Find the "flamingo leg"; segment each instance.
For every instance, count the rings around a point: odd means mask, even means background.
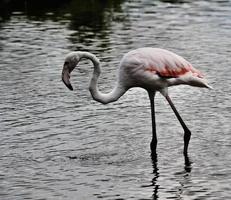
[[[152,127],[152,140],[150,144],[151,152],[152,152],[152,156],[153,158],[156,157],[156,151],[157,143],[156,128],[155,113],[155,103],[154,105],[155,92],[148,92],[149,94],[150,103],[151,107],[151,111]]]
[[[175,114],[182,127],[184,130],[184,155],[187,155],[189,142],[191,137],[191,132],[187,127],[183,120],[176,109],[171,99],[167,94],[165,97],[171,107]]]

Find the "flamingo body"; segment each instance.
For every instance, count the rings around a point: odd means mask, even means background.
[[[88,52],[83,52],[79,51],[70,53],[66,56],[62,73],[62,79],[65,85],[71,90],[74,90],[70,82],[70,75],[81,59],[85,58],[91,60],[94,66],[93,75],[90,82],[89,89],[93,99],[102,103],[105,104],[116,101],[129,89],[133,87],[140,87],[146,89],[149,95],[151,105],[152,127],[152,139],[151,146],[152,154],[156,156],[156,150],[157,140],[156,133],[155,110],[154,99],[156,91],[159,91],[166,99],[174,112],[184,131],[184,155],[187,155],[189,141],[191,136],[191,132],[187,127],[175,107],[168,94],[168,87],[182,84],[199,87],[211,88],[201,72],[193,67],[189,62],[182,57],[170,51],[158,48],[138,48],[140,49],[133,50],[124,55],[120,63],[118,73],[117,81],[112,91],[108,93],[103,93],[98,90],[98,79],[101,73],[100,63],[96,56]]]
[[[122,85],[129,88],[132,87],[141,87],[147,90],[158,91],[162,90],[170,86],[176,85],[183,84],[200,87],[210,87],[207,83],[203,76],[201,72],[193,67],[189,62],[180,56],[171,52],[167,50],[156,48],[141,48],[129,52],[125,54],[121,61],[119,70],[119,74],[118,78],[121,84]]]

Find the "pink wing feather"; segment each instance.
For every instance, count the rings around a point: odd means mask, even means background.
[[[141,48],[136,52],[136,56],[138,56],[140,61],[145,64],[144,65],[144,70],[160,76],[164,78],[176,78],[180,76],[187,74],[185,73],[190,73],[194,76],[201,78],[203,77],[202,73],[198,70],[193,67],[189,62],[180,56],[169,51],[163,49],[153,48]]]

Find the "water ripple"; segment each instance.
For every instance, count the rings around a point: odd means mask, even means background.
[[[230,88],[231,80],[228,75],[230,63],[230,24],[231,10],[230,1],[213,0],[209,1],[170,0],[154,1],[106,1],[102,4],[100,1],[82,2],[76,1],[58,3],[55,8],[47,2],[35,8],[28,3],[27,12],[21,8],[11,7],[21,12],[8,13],[8,17],[1,12],[0,17],[0,94],[0,135],[0,199],[12,199],[83,199],[202,199],[217,200],[230,198],[231,163],[230,154]],[[87,88],[92,71],[91,63],[87,61],[81,62],[78,70],[73,72],[72,82],[75,90],[70,93],[62,83],[60,75],[65,55],[72,50],[86,50],[96,54],[101,60],[103,72],[99,82],[101,90],[107,92],[113,88],[120,59],[129,50],[145,46],[160,47],[174,51],[192,62],[194,66],[204,72],[210,83],[215,89],[211,91],[183,86],[168,89],[176,106],[192,132],[188,161],[182,156],[183,140],[183,132],[173,113],[161,95],[156,95],[156,110],[158,141],[158,154],[157,161],[150,158],[149,144],[151,139],[151,127],[149,103],[147,94],[143,89],[135,88],[130,90],[117,102],[107,105],[103,105],[93,101]]]

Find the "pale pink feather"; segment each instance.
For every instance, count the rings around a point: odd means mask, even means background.
[[[153,48],[141,48],[130,52],[126,55],[127,59],[132,60],[133,63],[137,65],[140,63],[143,67],[144,71],[147,71],[153,74],[156,74],[162,77],[167,77],[165,78],[171,77],[176,78],[187,73],[191,73],[192,75],[196,77],[203,78],[203,74],[198,70],[193,67],[189,62],[182,57],[171,52],[163,49]],[[134,62],[136,61],[137,63]]]

